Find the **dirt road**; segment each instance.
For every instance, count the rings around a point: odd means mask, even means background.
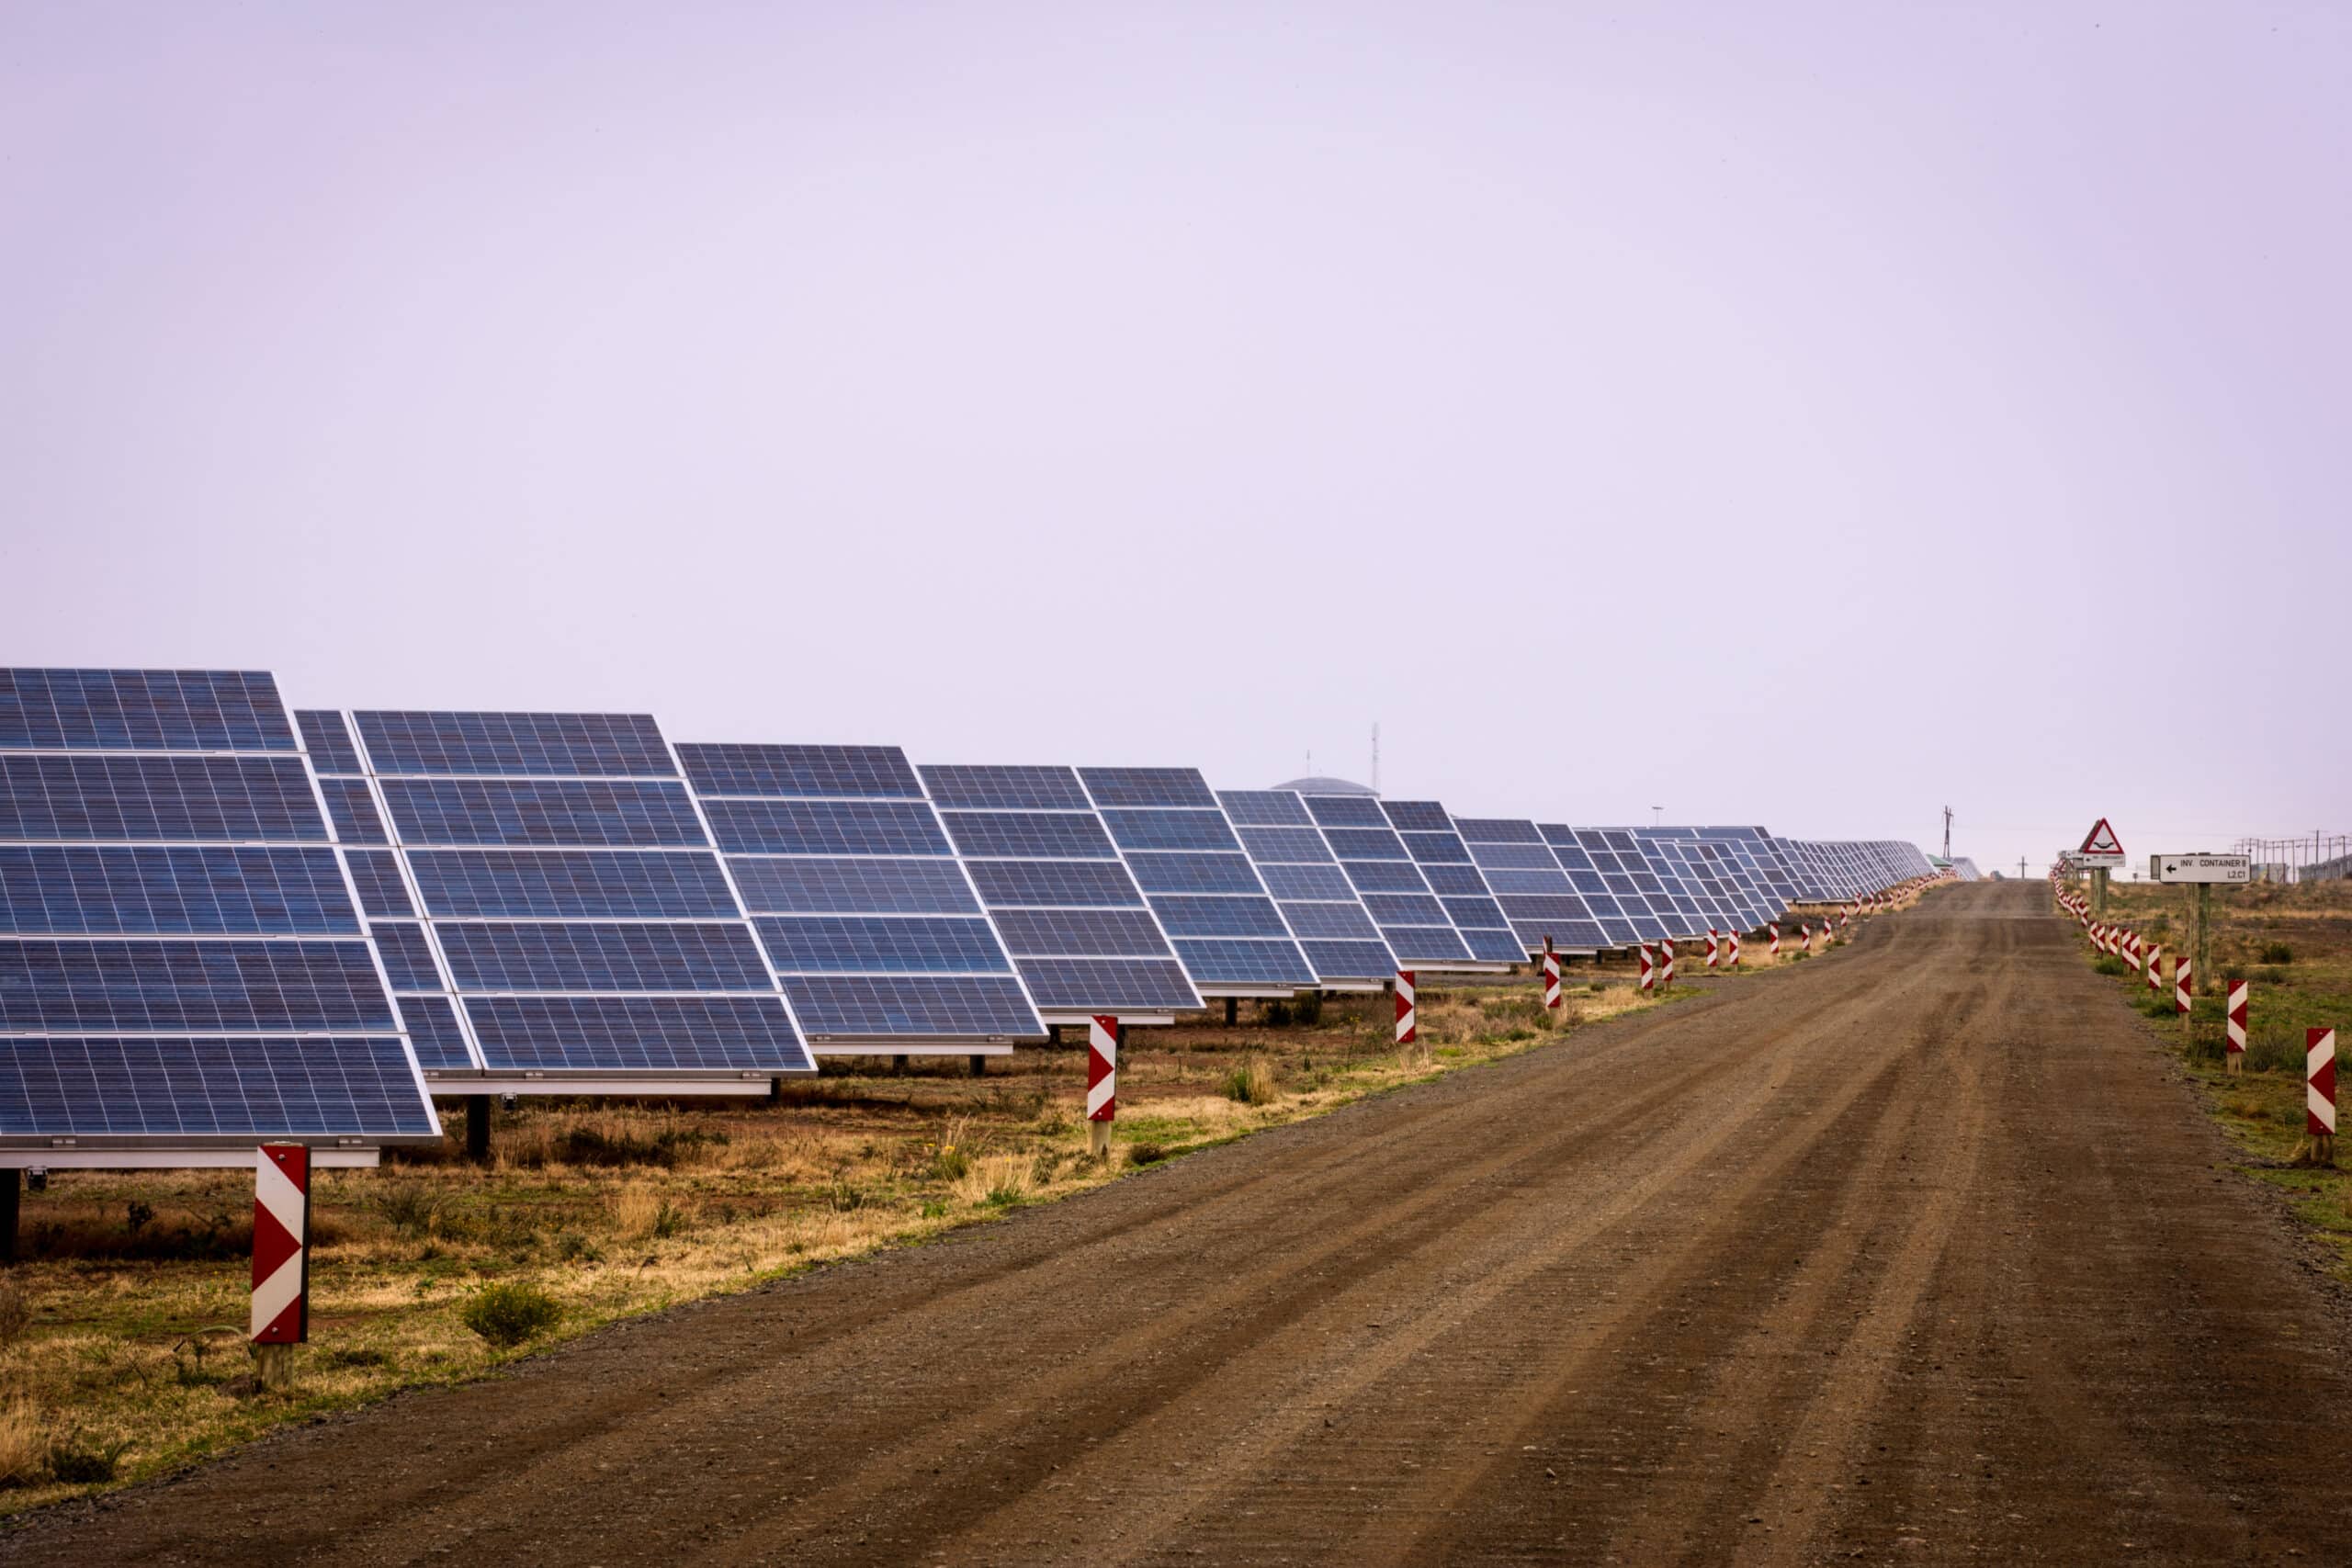
[[[2352,1562],[2352,1387],[2342,1305],[2170,1077],[2141,1023],[2072,952],[2033,884],[1947,889],[1835,956],[1575,1034],[1562,1045],[1221,1149],[935,1247],[870,1260],[590,1339],[493,1383],[417,1396],[261,1444],[175,1483],[51,1514],[0,1541],[0,1557],[28,1562],[979,1563],[2092,1562]]]

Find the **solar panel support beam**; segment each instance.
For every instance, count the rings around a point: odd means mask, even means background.
[[[478,1165],[486,1165],[490,1162],[491,1098],[487,1095],[474,1095],[467,1099],[467,1156],[469,1162]]]
[[[20,1170],[10,1168],[0,1174],[0,1264],[12,1265],[17,1262],[21,1185],[22,1179]]]
[[[1228,995],[1225,999],[1225,1025],[1229,1028],[1238,1024],[1238,998]]]
[[[978,1077],[985,1076],[987,1057],[983,1055],[974,1054],[969,1058],[971,1077]]]

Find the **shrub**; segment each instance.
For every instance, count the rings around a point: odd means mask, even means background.
[[[2120,959],[2111,955],[2103,955],[2095,962],[2094,968],[2097,973],[2115,976],[2121,976],[2133,972]]]
[[[2284,942],[2270,942],[2263,945],[2258,953],[2259,961],[2265,964],[2282,965],[2290,964],[2295,960],[2291,948]]]
[[[1168,1157],[1169,1152],[1165,1146],[1156,1142],[1144,1141],[1132,1144],[1129,1148],[1129,1156],[1133,1164],[1143,1166],[1157,1163]]]
[[[1603,982],[1596,979],[1589,983],[1587,988],[1589,992],[1595,994],[1602,993],[1606,988]]]
[[[47,1459],[50,1474],[57,1482],[80,1484],[107,1483],[115,1479],[120,1457],[130,1446],[127,1439],[107,1446],[84,1445],[77,1434],[70,1434],[51,1446]]]
[[[559,1234],[555,1239],[555,1250],[559,1260],[566,1262],[593,1263],[602,1260],[602,1253],[580,1232],[567,1230]]]
[[[1251,1055],[1229,1071],[1223,1081],[1222,1089],[1227,1098],[1243,1104],[1262,1105],[1272,1102],[1277,1093],[1273,1069],[1264,1058]]]
[[[490,1284],[475,1293],[462,1308],[461,1318],[467,1327],[496,1348],[512,1348],[547,1331],[560,1320],[563,1309],[548,1292],[526,1283]]]
[[[0,1408],[0,1486],[18,1486],[35,1484],[48,1474],[50,1449],[37,1408],[28,1400],[17,1399]]]
[[[423,1181],[407,1181],[387,1185],[375,1200],[375,1207],[380,1216],[401,1235],[421,1237],[438,1229],[444,1213],[444,1199]]]
[[[2267,967],[2257,971],[2255,978],[2267,985],[2283,985],[2288,980],[2284,970],[2275,967]]]
[[[1286,1027],[1293,1021],[1293,1009],[1287,1001],[1275,1000],[1267,1004],[1263,1012],[1263,1021],[1267,1027]]]
[[[1301,993],[1294,998],[1291,1007],[1294,1017],[1301,1025],[1313,1026],[1319,1024],[1322,1011],[1323,998],[1319,989]]]

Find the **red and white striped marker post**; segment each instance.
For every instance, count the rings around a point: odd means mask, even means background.
[[[1780,930],[1777,923],[1768,923],[1768,956],[1776,959],[1780,952],[1781,944]]]
[[[1562,984],[1560,961],[1553,947],[1551,939],[1546,937],[1541,965],[1544,1005],[1547,1010],[1558,1009],[1563,1006]]]
[[[1810,955],[1814,951],[1815,933],[1810,921],[1801,922],[1801,937],[1804,951]]]
[[[1417,1038],[1415,976],[1413,972],[1399,970],[1396,981],[1395,1043],[1399,1045],[1414,1043]]]
[[[1704,964],[1706,968],[1712,970],[1719,967],[1721,949],[1719,933],[1713,927],[1707,931]]]
[[[1638,989],[1644,996],[1652,993],[1655,985],[1656,970],[1652,946],[1645,942],[1639,944],[1638,953],[1639,970]]]
[[[1726,950],[1726,966],[1733,968],[1740,966],[1742,951],[1740,934],[1736,931],[1726,933],[1725,937]]]
[[[251,1337],[255,1347],[257,1379],[265,1387],[285,1387],[291,1380],[292,1347],[307,1341],[307,1236],[310,1210],[309,1150],[304,1145],[263,1145],[258,1149],[253,1240]]]
[[[2311,1157],[2314,1164],[2334,1165],[2333,1143],[2335,1130],[2335,1031],[2332,1028],[2312,1027],[2307,1030],[2306,1074],[2307,1077],[2307,1133],[2312,1144]]]
[[[2225,1069],[2230,1076],[2240,1076],[2248,1037],[2248,1010],[2249,988],[2247,980],[2233,977],[2226,979],[2227,1015],[2225,1046]]]
[[[1090,1020],[1087,1102],[1091,1154],[1099,1157],[1110,1152],[1112,1125],[1116,1111],[1116,1060],[1122,1028],[1115,1015],[1093,1015]]]
[[[2194,990],[2193,964],[2190,953],[2184,952],[2175,957],[2173,976],[2176,1009],[2182,1021],[2185,1043],[2193,1036],[2192,1004]]]
[[[2147,987],[2152,995],[2161,995],[2162,955],[2163,952],[2161,943],[2151,942],[2147,948],[2145,971]]]
[[[1658,982],[1660,990],[1669,989],[1675,981],[1676,968],[1676,945],[1673,939],[1669,938],[1663,941],[1661,948],[1663,961]]]

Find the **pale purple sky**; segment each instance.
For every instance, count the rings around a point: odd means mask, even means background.
[[[0,17],[0,663],[268,667],[302,705],[650,709],[677,739],[898,742],[918,761],[1193,763],[1228,788],[1321,770],[1358,775],[1377,719],[1387,789],[1480,815],[1762,823],[1783,834],[1934,840],[1949,801],[1962,852],[2012,869],[2109,813],[2133,856],[2347,821],[2345,673],[2352,10],[2327,5],[2145,5],[2096,6],[296,6],[12,4]]]

